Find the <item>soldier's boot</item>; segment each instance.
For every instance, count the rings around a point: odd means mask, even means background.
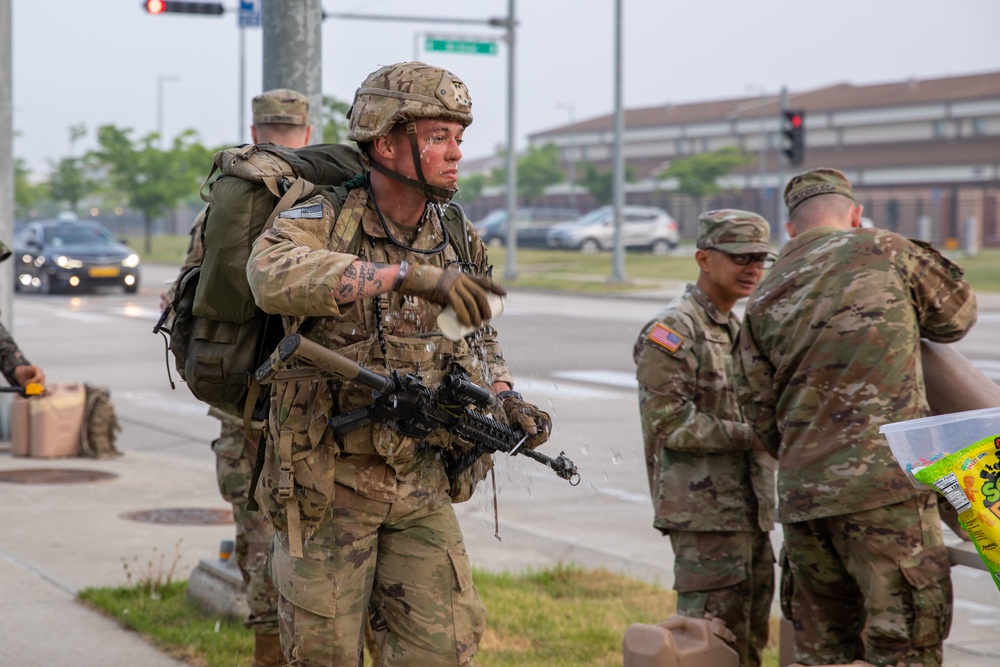
[[[255,633],[255,643],[253,667],[283,667],[287,664],[282,654],[279,635],[275,635]]]

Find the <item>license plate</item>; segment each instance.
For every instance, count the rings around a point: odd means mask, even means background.
[[[116,267],[91,267],[88,272],[90,277],[98,278],[117,277],[119,274],[119,269]]]

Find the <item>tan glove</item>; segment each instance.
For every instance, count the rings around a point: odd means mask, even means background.
[[[536,406],[523,400],[518,392],[510,390],[500,392],[497,396],[510,426],[522,428],[529,436],[524,444],[532,449],[536,449],[547,441],[551,432],[551,420],[549,414],[541,410]]]
[[[396,290],[402,294],[415,296],[445,307],[452,306],[459,321],[466,326],[478,327],[493,315],[486,296],[491,292],[502,296],[506,294],[505,290],[488,279],[470,276],[456,269],[444,269],[428,264],[412,264],[407,266],[405,275]]]

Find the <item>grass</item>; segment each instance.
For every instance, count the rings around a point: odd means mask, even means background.
[[[625,631],[632,623],[661,623],[676,609],[674,592],[602,570],[586,570],[571,566],[559,566],[551,569],[521,574],[474,572],[475,583],[487,610],[488,627],[476,657],[478,667],[609,667],[622,665],[622,644]],[[185,598],[186,582],[180,581],[151,586],[145,582],[117,588],[87,589],[80,593],[80,599],[142,635],[167,654],[198,667],[234,667],[250,665],[253,647],[252,633],[237,622],[207,617]],[[772,619],[772,642],[765,654],[764,667],[777,666],[777,619]]]
[[[697,267],[689,251],[674,255],[658,256],[640,252],[625,252],[624,272],[627,280],[623,283],[611,282],[612,266],[612,252],[587,254],[571,251],[519,249],[516,254],[515,279],[505,279],[506,252],[504,248],[490,249],[490,260],[494,267],[494,277],[506,286],[541,290],[567,291],[597,294],[631,292],[654,288],[666,282],[693,282],[697,276]],[[988,249],[971,256],[963,256],[959,253],[948,253],[965,269],[966,277],[976,290],[982,292],[1000,292],[1000,249]],[[143,262],[181,265],[190,239],[187,235],[162,235],[152,238],[151,254],[143,254]],[[133,248],[140,249],[144,246],[142,237],[131,237],[127,239]]]

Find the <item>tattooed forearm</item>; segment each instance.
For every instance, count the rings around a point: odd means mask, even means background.
[[[378,264],[359,261],[354,262],[344,270],[340,282],[335,289],[335,299],[337,303],[346,303],[388,292],[392,284],[391,276],[397,270],[394,265]]]

